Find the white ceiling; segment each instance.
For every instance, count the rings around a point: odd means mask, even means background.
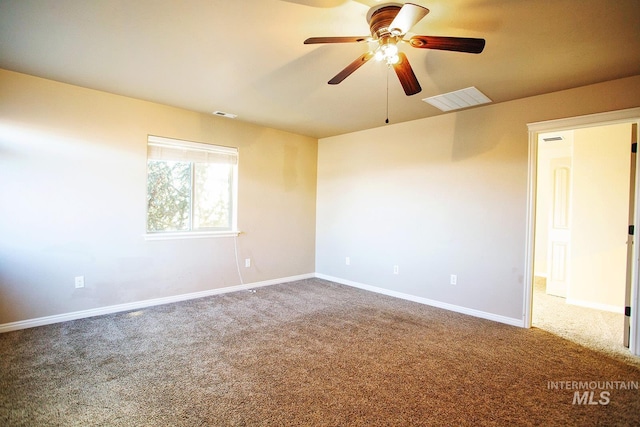
[[[431,11],[411,31],[415,34],[486,38],[486,48],[480,55],[443,51],[415,49],[405,43],[401,49],[406,53],[423,89],[418,95],[406,97],[393,71],[372,60],[364,65],[338,86],[326,82],[370,47],[365,43],[318,45],[303,45],[305,39],[312,36],[369,35],[366,15],[372,0],[0,0],[0,67],[63,82],[207,113],[219,110],[236,114],[240,120],[320,138],[385,125],[388,76],[389,122],[395,123],[444,114],[421,99],[474,85],[495,102],[500,102],[640,74],[640,0],[413,0]]]

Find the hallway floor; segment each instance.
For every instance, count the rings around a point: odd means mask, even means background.
[[[640,366],[640,358],[632,356],[628,349],[623,346],[623,330],[624,314],[587,308],[566,303],[564,298],[548,295],[546,291],[546,279],[536,276],[534,286],[532,321],[532,326],[542,329],[582,345],[631,362]]]

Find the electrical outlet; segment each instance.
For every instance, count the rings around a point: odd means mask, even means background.
[[[84,286],[84,276],[76,276],[75,279],[75,288],[83,288]]]
[[[398,273],[399,275],[399,267],[398,265],[394,265],[393,269],[393,273],[397,275]]]
[[[252,259],[248,258],[246,259],[245,260],[245,267],[247,268],[251,267],[251,260]]]
[[[450,279],[450,284],[453,285],[457,285],[457,275],[453,274],[451,274]]]
[[[345,259],[345,263],[346,265],[350,265],[350,257],[346,257]]]

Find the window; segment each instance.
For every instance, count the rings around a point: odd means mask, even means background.
[[[218,232],[236,232],[237,166],[238,153],[236,148],[227,147],[149,136],[147,155],[147,234],[214,234]]]

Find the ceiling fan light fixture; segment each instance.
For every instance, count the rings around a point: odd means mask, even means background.
[[[454,37],[416,35],[408,39],[404,38],[412,27],[418,23],[425,15],[429,13],[429,9],[413,3],[382,3],[369,9],[366,18],[370,29],[371,37],[358,36],[312,37],[305,40],[305,44],[370,42],[369,50],[360,56],[327,82],[336,86],[367,62],[374,58],[378,61],[384,61],[389,68],[393,68],[407,96],[418,94],[422,89],[405,53],[398,51],[397,42],[408,42],[411,47],[423,49],[435,49],[449,51],[472,53],[481,53],[485,45],[485,39]],[[374,0],[380,2],[386,0]]]
[[[394,42],[390,42],[381,46],[381,49],[386,57],[397,55],[398,51],[398,49],[395,43]]]
[[[389,65],[397,64],[399,61],[398,48],[396,44],[396,40],[387,36],[386,38],[380,39],[379,43],[379,47],[375,50],[374,58],[378,61],[385,61]]]

